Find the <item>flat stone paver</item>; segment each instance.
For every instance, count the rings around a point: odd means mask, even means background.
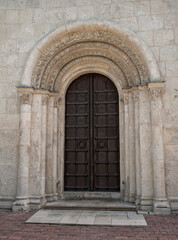
[[[25,222],[28,223],[46,223],[51,224],[72,225],[78,225],[109,226],[147,226],[147,224],[143,215],[141,214],[137,214],[136,212],[118,211],[102,211],[82,210],[40,210],[37,212]]]

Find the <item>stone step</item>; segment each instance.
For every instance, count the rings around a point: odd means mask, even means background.
[[[116,200],[120,199],[121,195],[120,197],[120,192],[83,192],[77,191],[79,192],[67,191],[69,192],[64,192],[63,195],[63,199],[73,199],[77,200],[82,199],[82,200],[86,199],[90,199],[94,200],[95,199],[100,199],[98,200],[103,199],[101,200],[106,199],[118,199]]]
[[[96,200],[98,199],[92,200],[68,200],[64,199],[66,200],[60,200],[56,202],[46,203],[44,209],[60,209],[67,210],[65,209],[72,210],[95,210],[99,211],[99,210],[118,211],[136,211],[136,208],[134,204],[122,202],[118,200],[114,199],[104,200]]]

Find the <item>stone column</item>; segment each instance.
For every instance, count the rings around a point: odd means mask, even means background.
[[[130,174],[129,153],[129,108],[128,110],[129,96],[128,89],[124,89],[124,146],[125,164],[125,192],[124,201],[128,202],[129,200],[129,196],[130,178]]]
[[[19,137],[20,135],[19,144],[19,154],[18,171],[17,190],[17,194],[15,203],[13,205],[13,211],[28,211],[29,209],[29,173],[30,151],[30,144],[31,138],[30,140],[31,126],[31,115],[32,95],[33,89],[31,88],[27,88],[23,87],[18,89],[20,104],[20,126]]]
[[[141,210],[150,211],[152,211],[153,197],[153,182],[152,163],[151,142],[151,127],[150,104],[150,100],[148,91],[148,87],[146,85],[144,86],[139,86],[139,112],[140,120],[139,118],[140,126],[140,152],[141,182],[141,191],[140,206]]]
[[[134,111],[134,105],[132,97],[132,90],[130,90],[129,95],[129,153],[130,171],[130,187],[129,202],[135,202],[135,187],[136,183],[135,168],[135,146],[134,131],[135,127]]]
[[[139,105],[138,101],[139,97],[138,91],[138,87],[133,87],[132,90],[132,96],[134,104],[134,114],[135,132],[134,138],[135,146],[135,159],[136,177],[136,197],[135,202],[138,207],[140,205],[141,187],[141,177],[140,160],[140,142],[139,125]]]
[[[54,98],[54,116],[53,114],[54,119],[52,120],[54,120],[53,131],[53,200],[56,201],[58,200],[57,187],[57,168],[58,170],[57,161],[57,131],[58,109],[58,98],[56,95]]]
[[[48,100],[49,96],[47,92],[42,94],[42,107],[41,130],[41,188],[42,204],[44,204],[46,200],[45,197],[45,188],[46,170],[46,144],[47,126],[47,108]]]
[[[37,209],[41,207],[41,118],[42,100],[42,96],[40,90],[34,90],[33,97],[31,125],[31,150],[30,171],[30,179],[29,183],[30,189],[29,187],[30,199],[30,203],[31,209]]]
[[[151,111],[152,133],[152,151],[153,167],[154,189],[154,200],[153,204],[154,208],[154,212],[159,213],[164,213],[162,214],[170,213],[170,208],[167,200],[165,186],[165,182],[164,161],[164,153],[163,132],[163,114],[162,95],[164,91],[165,85],[165,83],[161,82],[157,82],[153,83],[149,83],[148,86],[151,96]]]
[[[46,157],[46,193],[46,197],[47,201],[53,201],[53,122],[55,121],[53,121],[54,97],[50,95],[48,100],[47,115],[47,134]]]

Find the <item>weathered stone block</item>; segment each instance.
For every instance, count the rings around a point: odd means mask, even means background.
[[[7,90],[9,90],[7,89],[7,83],[3,83],[4,82],[0,83],[0,96],[1,98],[5,98],[7,94]],[[5,82],[5,81],[4,81]]]
[[[21,53],[29,52],[34,45],[35,41],[35,38],[31,39],[26,39],[25,41],[23,40],[18,40],[17,45],[18,51]]]
[[[28,23],[32,23],[33,13],[33,9],[26,9],[24,10],[19,10],[18,21],[19,22],[23,24]]]
[[[144,15],[142,16],[150,15],[150,1],[146,1],[141,0],[137,1],[134,1],[135,9],[135,14],[139,16]]]
[[[138,17],[138,19],[139,27],[140,31],[148,31],[152,30],[161,29],[164,27],[164,19],[160,16],[156,16],[152,15],[154,16],[142,16]]]
[[[94,18],[94,8],[91,6],[80,6],[82,7],[78,7],[78,18],[83,20],[92,18],[93,16]]]
[[[65,0],[64,2],[64,6],[67,7],[71,7],[76,6],[76,0]]]
[[[61,9],[56,9],[52,10],[50,9],[46,11],[46,22],[49,23],[59,23],[64,21],[64,9],[60,8]]]
[[[39,8],[40,6],[40,0],[27,0],[26,5],[28,8]]]
[[[15,39],[8,39],[8,40],[3,42],[1,46],[0,44],[1,53],[6,53],[13,52],[13,53],[17,52],[17,40]]]
[[[19,129],[19,114],[7,114],[6,119],[7,130],[8,129],[20,130]]]
[[[160,60],[162,61],[175,60],[177,59],[178,47],[178,46],[172,45],[170,46],[165,46],[160,48]]]
[[[76,6],[89,6],[90,4],[90,0],[76,0]]]
[[[94,6],[94,13],[97,19],[105,19],[107,16],[107,19],[110,19],[111,18],[110,11],[110,5],[105,5],[99,4],[98,6],[97,4],[95,8]]]
[[[6,41],[7,39],[7,29],[6,25],[1,24],[0,37],[0,41]]]
[[[178,28],[176,28],[175,31],[175,43],[178,44]]]
[[[160,48],[158,47],[150,47],[151,50],[157,61],[161,60],[160,59]]]
[[[166,74],[166,66],[165,62],[158,62],[160,70],[162,76],[165,76]]]
[[[21,25],[19,24],[14,24],[12,25],[8,25],[7,28],[7,38],[12,39],[21,38],[23,33],[22,33],[21,29]]]
[[[1,114],[6,112],[6,98],[0,98],[0,112]]]
[[[0,10],[0,23],[5,23],[6,17],[6,11],[2,10]],[[1,8],[0,7],[0,9],[1,9]]]
[[[36,23],[40,23],[45,22],[45,10],[43,9],[34,9],[33,17],[33,21]]]
[[[8,54],[6,60],[6,62],[7,66],[16,67],[17,66],[18,58],[18,54],[14,53],[10,54]]]
[[[0,136],[1,134],[0,141],[0,147],[7,147],[11,146],[12,147],[17,146],[18,140],[18,134],[19,136],[18,130],[2,130],[4,131],[0,131]]]
[[[136,17],[126,17],[124,18],[120,18],[120,21],[119,22],[130,28],[132,31],[136,31],[137,33],[138,29],[138,23]]]
[[[19,14],[18,10],[8,10],[6,16],[6,23],[11,24],[18,23],[19,19],[18,18],[18,12]]]
[[[132,2],[126,2],[122,3],[122,2],[119,4],[115,4],[117,5],[112,4],[111,7],[111,16],[114,18],[123,17],[127,17],[134,16],[135,12],[134,5]]]
[[[40,2],[40,6],[45,9],[52,8],[59,8],[64,6],[64,2],[66,1],[63,0],[59,0],[61,1],[57,0],[49,0],[51,1],[47,0],[41,0]]]
[[[7,1],[1,0],[0,1],[0,9],[7,9]]]
[[[160,0],[152,0],[151,3],[151,13],[154,14],[164,14],[169,13],[178,12],[178,4],[177,0],[166,1]]]
[[[66,8],[66,19],[67,21],[76,20],[77,18],[77,7],[68,7],[70,8]]]
[[[178,153],[178,145],[166,145],[165,148],[166,167],[166,171],[167,175],[166,178],[167,186],[167,190],[170,197],[174,197],[178,196],[178,188],[174,186],[177,186],[177,175],[178,163],[177,159]]]
[[[155,46],[159,46],[170,45],[174,43],[174,34],[173,30],[156,30],[158,31],[154,31],[154,44]]]
[[[13,114],[17,113],[17,107],[18,109],[17,102],[17,98],[8,98],[7,101],[7,113]]]
[[[153,46],[153,31],[148,31],[146,32],[139,32],[139,34],[143,39],[149,46]]]
[[[167,14],[165,15],[164,16],[165,24],[165,28],[173,28],[178,27],[178,14]]]
[[[1,83],[6,82],[7,78],[7,68],[5,67],[1,68],[0,66],[0,81]],[[0,95],[1,97],[1,93]]]
[[[178,61],[167,61],[166,64],[166,76],[172,77],[176,77],[177,76],[178,78]]]

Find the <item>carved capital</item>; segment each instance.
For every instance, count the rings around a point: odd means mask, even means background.
[[[124,104],[127,105],[129,104],[129,91],[128,90],[124,90]]]
[[[160,82],[160,83],[158,82],[154,82],[156,83],[149,83],[148,86],[150,94],[152,100],[154,101],[158,98],[162,97],[162,96],[165,91],[165,83]]]
[[[134,103],[137,102],[139,97],[138,90],[134,89],[132,92],[132,99]]]
[[[56,97],[54,99],[54,107],[57,108],[58,106],[58,99],[60,98]]]
[[[43,95],[42,98],[42,105],[47,105],[49,96],[47,95]]]
[[[19,92],[19,98],[20,104],[27,104],[32,105],[32,92]]]

